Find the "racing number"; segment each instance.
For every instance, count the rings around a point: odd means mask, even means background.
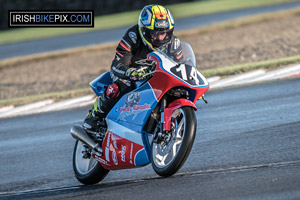
[[[193,80],[194,78],[195,81],[197,86],[198,84],[199,86],[199,81],[197,71],[193,66],[191,69],[191,73],[190,74]]]
[[[171,72],[185,81],[193,85],[199,85],[199,78],[201,79],[197,73],[197,70],[193,67],[188,65],[188,66],[184,64],[180,64],[182,65],[178,65],[172,68],[171,67]],[[189,77],[188,75],[189,73]]]
[[[186,71],[185,65],[183,64],[181,64],[177,69],[176,67],[176,71],[179,72],[180,71],[181,72],[181,76],[179,76],[183,78],[181,79],[188,81]]]

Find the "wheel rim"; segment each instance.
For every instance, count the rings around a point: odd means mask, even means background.
[[[84,154],[86,154],[82,152],[84,152],[87,150],[88,150],[82,142],[78,141],[76,150],[75,161],[76,168],[78,172],[82,175],[88,174],[90,172],[94,169],[97,164],[97,161],[91,156],[88,158],[84,158]]]
[[[176,157],[181,146],[183,139],[185,130],[186,122],[186,118],[184,113],[182,109],[181,108],[176,110],[175,110],[172,115],[171,131],[170,132],[167,139],[158,143],[153,143],[152,153],[154,164],[159,168],[163,168],[169,166]]]

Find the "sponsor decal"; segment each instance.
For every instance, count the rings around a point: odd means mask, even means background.
[[[118,165],[118,162],[116,152],[114,149],[112,153],[112,158],[115,165]]]
[[[175,38],[174,44],[174,48],[175,50],[179,48],[178,47],[180,46],[180,40],[177,38]]]
[[[106,158],[106,153],[105,151],[103,156],[98,153],[94,152],[93,153],[92,155],[95,160],[108,169],[116,169],[127,168],[132,168],[136,167],[134,163],[139,161],[140,160],[135,160],[135,157],[137,153],[143,149],[143,146],[120,136],[116,134],[111,131],[107,131],[107,135],[104,142],[107,142],[102,146],[107,148],[107,143],[109,143],[108,154],[110,156],[110,160],[109,162]],[[104,150],[106,151],[106,148]]]
[[[116,68],[114,65],[112,68],[112,70],[116,72],[124,75],[126,72],[125,70],[125,72]]]
[[[106,89],[106,94],[108,98],[114,98],[119,92],[119,86],[118,88],[117,84],[113,83]]]
[[[114,93],[115,93],[115,91],[112,85],[110,85],[107,89],[107,96],[109,96]]]
[[[133,148],[133,143],[131,143],[130,157],[130,164],[133,164],[132,158]]]
[[[105,165],[107,165],[107,161],[103,159],[99,156],[95,154],[93,154],[94,159],[99,162]]]
[[[105,149],[105,159],[109,162],[110,162],[109,155],[109,148],[107,146]]]
[[[115,54],[115,59],[118,61],[121,59],[120,56],[116,55]]]
[[[134,119],[140,112],[151,109],[151,105],[150,104],[138,105],[138,104],[140,101],[140,93],[138,92],[133,92],[127,95],[126,101],[123,107],[120,108],[119,113],[119,119],[123,119],[128,116],[133,114],[136,115],[132,118]]]
[[[140,101],[140,93],[138,92],[133,92],[129,94],[126,99],[125,106],[126,107],[132,107],[133,105],[137,105]]]
[[[122,145],[121,146],[121,150],[122,148],[121,155],[121,159],[124,163],[125,162],[125,158],[126,146]]]
[[[159,21],[161,22],[157,22],[155,25],[156,27],[161,28],[167,28],[168,26],[168,25],[167,21]]]
[[[113,144],[114,148],[117,149],[118,149],[117,145],[117,141],[115,140],[114,139]]]
[[[129,32],[128,34],[134,44],[136,44],[137,38],[137,36],[135,32]]]
[[[109,149],[110,141],[111,133],[112,132],[108,131],[107,143],[105,149],[105,159],[109,162],[110,162],[109,155]]]
[[[131,112],[138,111],[142,110],[141,111],[150,109],[150,104],[146,104],[142,105],[135,105],[132,107],[120,108],[120,113],[127,112]]]
[[[133,107],[133,111],[143,110],[147,110],[150,109],[150,104],[146,104],[142,105],[134,105]]]

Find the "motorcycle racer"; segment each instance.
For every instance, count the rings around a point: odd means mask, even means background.
[[[147,73],[147,71],[143,69],[143,64],[141,64],[140,60],[146,60],[147,54],[159,48],[165,48],[168,52],[172,54],[175,60],[180,60],[182,57],[182,50],[179,39],[173,35],[174,29],[174,20],[169,10],[161,5],[147,5],[142,10],[139,16],[137,24],[129,28],[117,46],[114,60],[112,62],[110,74],[113,82],[106,90],[95,102],[93,107],[89,112],[84,122],[84,127],[88,130],[93,131],[97,131],[97,127],[100,125],[105,126],[105,118],[108,113],[115,104],[124,94],[129,92],[134,89],[134,84],[132,82],[133,77],[140,77]]]

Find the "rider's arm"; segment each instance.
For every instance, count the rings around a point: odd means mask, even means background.
[[[172,40],[171,38],[171,42],[168,46],[168,50],[169,52],[172,56],[175,61],[180,61],[182,59],[183,51],[182,53],[182,48],[179,38],[176,37],[176,36],[173,36]]]
[[[116,54],[111,66],[111,72],[116,76],[122,79],[129,79],[130,75],[130,71],[129,67],[131,60],[133,56],[132,52],[136,45],[134,42],[136,42],[135,38],[134,37],[135,32],[130,29],[129,29],[119,43],[116,49]]]

